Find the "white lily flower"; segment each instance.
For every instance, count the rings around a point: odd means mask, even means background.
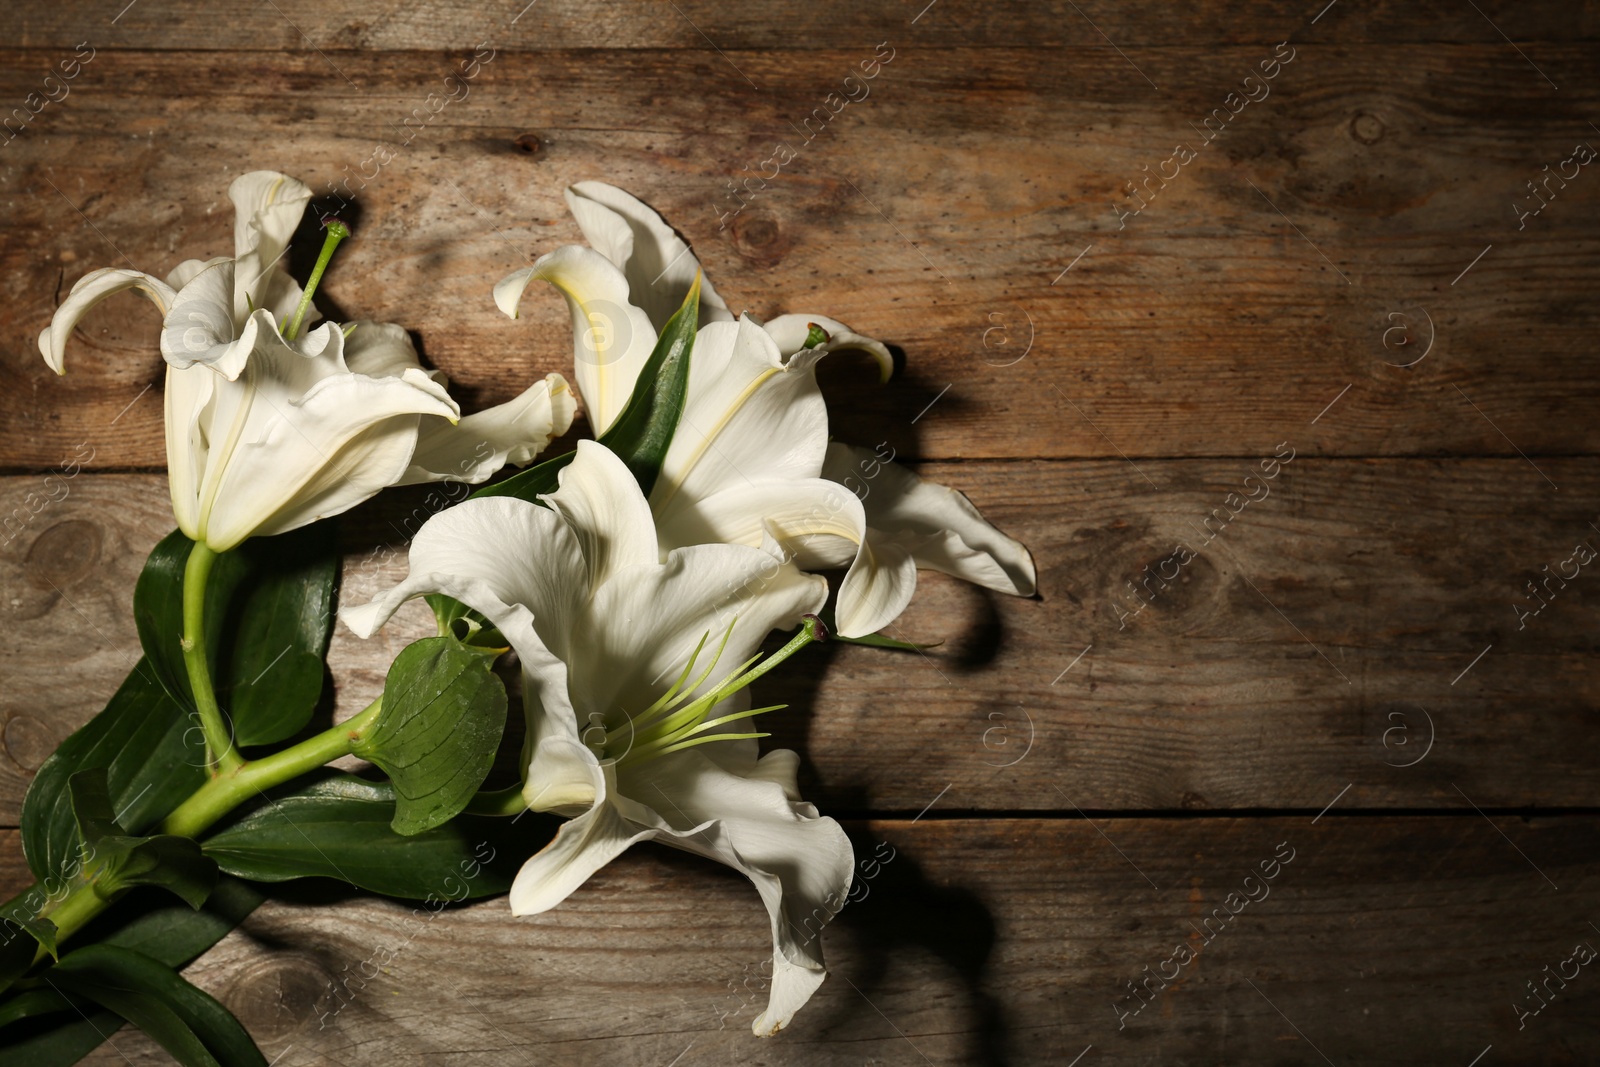
[[[894,367],[886,346],[822,315],[782,315],[763,325],[747,315],[735,319],[709,284],[704,283],[685,408],[650,500],[665,544],[733,543],[759,547],[769,536],[803,569],[849,568],[839,593],[836,616],[840,636],[859,637],[879,631],[900,615],[914,594],[917,566],[932,567],[1001,592],[1027,596],[1035,590],[1036,571],[1028,550],[987,523],[965,497],[872,456],[867,461],[829,442],[828,415],[815,375],[816,362],[830,352],[853,348],[873,355],[885,381]],[[585,182],[568,189],[567,200],[592,248],[565,246],[500,281],[494,292],[499,307],[514,318],[525,286],[537,277],[562,290],[572,311],[575,339],[575,376],[596,434],[603,434],[622,409],[667,317],[682,303],[701,268],[691,251],[656,212],[628,194],[603,183]]]
[[[758,759],[751,715],[744,687],[783,654],[751,670],[762,638],[774,628],[790,628],[825,602],[826,583],[784,564],[768,551],[739,545],[704,544],[662,552],[648,504],[624,463],[601,444],[583,441],[546,508],[507,496],[470,500],[431,518],[412,541],[409,578],[370,604],[342,613],[347,625],[368,637],[407,599],[438,592],[481,611],[505,636],[522,660],[528,731],[524,800],[530,808],[571,816],[550,843],[522,867],[509,896],[514,915],[538,914],[554,907],[610,860],[638,841],[654,840],[728,864],[752,880],[770,914],[774,953],[770,1000],[752,1028],[761,1036],[777,1032],[809,998],[826,976],[818,933],[844,901],[852,877],[853,849],[840,827],[797,796],[795,753],[775,750]]]
[[[312,193],[298,180],[272,172],[252,172],[235,179],[228,192],[236,208],[235,257],[182,262],[165,280],[122,268],[92,271],[77,283],[38,340],[49,366],[63,374],[65,341],[88,309],[112,293],[137,288],[164,314],[160,346],[168,366],[165,399],[169,483],[177,523],[187,536],[222,552],[253,535],[281,533],[342,512],[390,485],[446,479],[480,483],[508,462],[525,463],[571,423],[575,404],[563,378],[552,374],[509,403],[462,418],[440,375],[423,370],[405,330],[387,323],[325,324],[296,337],[298,327],[319,317],[301,289],[279,264]]]

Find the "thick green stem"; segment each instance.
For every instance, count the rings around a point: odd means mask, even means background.
[[[359,714],[295,746],[256,761],[240,762],[209,780],[164,820],[156,832],[195,838],[242,803],[267,790],[352,752],[381,712],[381,697]],[[112,903],[99,897],[91,884],[83,883],[42,914],[57,926],[57,943],[64,942]],[[37,964],[45,955],[42,946],[34,959]]]
[[[46,910],[41,917],[49,919],[57,928],[56,938],[58,945],[109,906],[110,902],[100,897],[89,884],[84,884],[76,888],[53,907]],[[35,965],[42,961],[47,954],[42,944],[37,951],[34,960]]]
[[[228,773],[242,764],[242,759],[235,748],[214,691],[207,659],[204,624],[204,611],[207,581],[217,554],[203,542],[196,542],[187,560],[182,590],[184,631],[181,642],[185,664],[208,753],[208,766],[214,776]]]
[[[294,746],[259,760],[243,763],[213,778],[170,814],[161,825],[159,832],[195,838],[237,806],[268,789],[351,753],[381,712],[381,697],[356,716]]]

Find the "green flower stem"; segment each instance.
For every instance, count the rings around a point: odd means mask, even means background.
[[[183,632],[181,647],[208,753],[208,765],[214,777],[235,771],[243,762],[234,746],[226,723],[216,698],[207,661],[204,625],[204,614],[206,587],[212,567],[218,555],[203,542],[196,542],[186,563],[182,594]]]
[[[283,333],[284,340],[294,340],[312,303],[312,297],[339,243],[351,234],[348,226],[337,219],[326,222],[326,234],[323,247],[305,287],[299,303],[291,321]]]
[[[57,928],[57,945],[71,933],[80,929],[108,906],[110,902],[100,897],[88,883],[76,888],[52,908],[47,909],[40,917],[49,919]],[[47,954],[42,944],[35,954],[34,964],[40,962]]]
[[[195,838],[236,807],[260,793],[352,752],[375,722],[381,710],[381,697],[355,716],[299,744],[265,758],[249,762],[239,761],[235,767],[209,780],[164,820],[156,832]],[[98,895],[91,884],[81,884],[40,916],[49,918],[57,927],[57,943],[64,942],[112,903]],[[36,955],[35,964],[44,959],[45,950],[41,947]]]
[[[170,814],[160,826],[159,832],[192,838],[196,837],[237,806],[270,788],[283,783],[350,753],[362,740],[381,712],[381,697],[356,716],[296,745],[259,760],[241,763],[236,767],[211,779]]]
[[[469,814],[493,816],[516,816],[529,808],[524,798],[522,785],[518,784],[498,790],[479,791],[468,804],[464,811]]]

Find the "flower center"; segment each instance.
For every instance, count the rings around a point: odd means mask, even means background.
[[[690,699],[690,695],[702,686],[715,669],[732,634],[734,623],[730,623],[708,664],[690,683],[690,679],[712,633],[703,635],[674,684],[648,708],[601,735],[597,728],[585,732],[583,739],[601,760],[612,759],[618,767],[641,762],[709,742],[770,736],[763,732],[729,732],[718,729],[745,718],[788,707],[781,704],[711,717],[717,706],[811,643],[827,639],[827,630],[815,615],[805,615],[799,630],[784,646],[764,659],[758,654],[736,668],[700,696]]]

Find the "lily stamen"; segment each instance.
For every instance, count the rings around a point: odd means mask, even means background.
[[[734,625],[731,621],[711,662],[686,689],[683,685],[710,637],[710,630],[701,638],[675,684],[644,713],[607,732],[601,752],[627,736],[632,743],[615,761],[620,766],[710,742],[765,737],[769,734],[758,732],[729,733],[716,731],[719,726],[787,707],[781,703],[708,719],[715,708],[809,644],[826,638],[826,629],[815,616],[806,615],[800,630],[781,648],[764,659],[758,655],[739,665],[706,693],[684,705],[683,701],[709,677],[732,635]]]

